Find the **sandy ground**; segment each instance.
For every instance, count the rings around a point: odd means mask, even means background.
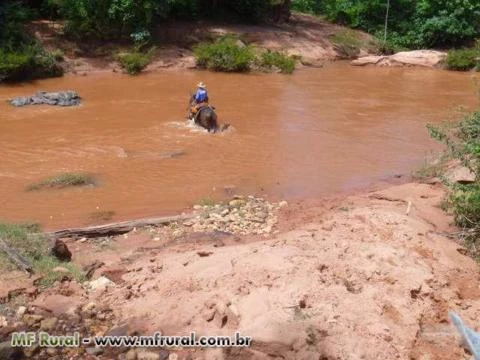
[[[473,328],[477,328],[480,315],[480,287],[478,265],[464,254],[463,248],[445,235],[453,231],[449,217],[438,207],[445,193],[441,185],[409,183],[362,194],[310,204],[292,204],[280,210],[278,224],[271,234],[239,236],[223,233],[184,233],[176,237],[141,231],[117,237],[103,247],[92,241],[68,241],[76,263],[83,266],[99,260],[105,264],[94,273],[93,279],[103,275],[113,281],[112,286],[88,290],[72,283],[58,284],[56,288],[32,295],[30,303],[57,314],[73,313],[90,302],[111,309],[112,317],[90,328],[89,333],[104,334],[120,327],[126,333],[152,334],[159,330],[168,335],[184,335],[193,330],[207,335],[230,335],[238,331],[253,338],[253,346],[247,349],[170,350],[179,359],[461,359],[469,359],[470,355],[459,345],[458,336],[448,320],[448,310],[456,311]],[[107,359],[125,356],[106,351],[100,358]],[[8,286],[2,280],[2,289],[5,297]]]
[[[308,15],[294,14],[288,23],[276,26],[261,25],[263,26],[209,23],[201,22],[175,22],[158,25],[153,32],[154,44],[158,47],[151,63],[145,71],[155,71],[161,69],[177,69],[195,68],[195,61],[191,48],[196,44],[228,33],[237,35],[246,42],[258,48],[282,51],[302,58],[298,66],[321,66],[325,61],[338,59],[353,58],[371,53],[375,47],[373,38],[365,33],[353,30],[348,30],[351,35],[357,38],[360,45],[359,51],[348,51],[332,42],[332,36],[345,30],[345,28]],[[121,72],[120,68],[112,56],[117,52],[131,48],[130,44],[119,42],[78,42],[67,39],[63,35],[63,26],[60,22],[42,21],[31,22],[29,29],[43,45],[47,50],[61,49],[65,54],[65,68],[67,72],[82,75],[86,75],[93,71],[108,71]]]

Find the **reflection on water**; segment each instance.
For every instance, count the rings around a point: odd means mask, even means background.
[[[409,172],[422,162],[427,152],[436,146],[429,138],[424,125],[451,116],[455,106],[475,106],[474,86],[470,74],[419,69],[357,68],[342,64],[333,64],[321,69],[301,70],[292,76],[276,75],[242,75],[195,72],[162,72],[135,77],[105,74],[86,77],[67,77],[14,86],[0,86],[0,141],[2,152],[0,167],[0,220],[38,220],[51,227],[86,223],[90,212],[101,210],[115,210],[119,218],[164,214],[178,211],[203,197],[220,198],[224,196],[223,187],[234,184],[241,193],[262,193],[278,197],[318,196],[365,185],[385,175]],[[221,122],[231,123],[234,129],[223,134],[211,135],[184,122],[186,103],[189,91],[199,80],[206,81]],[[39,90],[57,90],[76,89],[84,99],[79,108],[36,107],[14,108],[2,101],[10,97],[29,94]],[[95,174],[100,180],[100,187],[37,192],[25,192],[25,185],[61,171],[85,171]],[[164,156],[169,152],[182,151],[181,156]]]

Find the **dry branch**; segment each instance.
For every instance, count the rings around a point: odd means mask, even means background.
[[[104,236],[117,235],[129,232],[138,227],[139,228],[149,226],[156,226],[189,219],[193,218],[195,215],[192,214],[188,215],[182,215],[152,218],[120,222],[79,228],[72,228],[60,230],[48,233],[47,235],[57,238],[74,237],[99,237]]]

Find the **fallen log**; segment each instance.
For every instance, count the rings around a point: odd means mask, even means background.
[[[34,273],[33,269],[26,259],[25,259],[13,249],[9,246],[1,239],[0,240],[0,248],[19,269],[24,271],[30,274]]]
[[[83,237],[96,237],[116,235],[127,233],[138,227],[139,228],[149,226],[156,226],[189,219],[193,218],[195,214],[191,214],[187,215],[182,215],[152,218],[119,222],[80,228],[76,228],[64,229],[48,233],[46,234],[54,238]]]

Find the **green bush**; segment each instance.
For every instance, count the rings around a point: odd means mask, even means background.
[[[291,9],[300,12],[304,13],[317,14],[321,11],[321,0],[292,0],[291,5]]]
[[[434,138],[446,145],[449,156],[457,160],[464,166],[468,168],[475,176],[475,182],[471,184],[446,184],[450,186],[450,192],[445,206],[452,211],[454,216],[455,224],[462,228],[465,239],[472,243],[477,242],[480,237],[480,131],[480,110],[465,116],[463,120],[459,123],[454,125],[450,124],[438,127],[429,126],[430,135]]]
[[[58,63],[55,57],[57,55],[46,52],[38,46],[27,46],[17,51],[8,51],[0,48],[0,81],[13,81],[25,79],[30,79],[52,77],[61,76],[63,73],[63,69]]]
[[[253,50],[248,46],[239,43],[235,38],[229,37],[224,37],[217,40],[213,43],[204,43],[199,45],[194,48],[194,54],[196,58],[197,65],[202,68],[205,68],[210,70],[228,72],[245,72],[250,70],[250,67],[255,57]]]
[[[60,0],[58,3],[60,15],[66,19],[66,32],[69,36],[77,38],[94,37],[103,39],[127,37],[133,32],[149,28],[155,15],[160,9],[159,5],[160,1],[152,0],[104,0],[100,1],[84,0]]]
[[[279,52],[267,50],[267,51],[261,54],[260,63],[261,66],[270,69],[275,67],[279,69],[283,73],[292,74],[295,68],[296,62],[294,58]]]
[[[63,74],[63,69],[59,66],[57,61],[53,55],[43,50],[24,30],[24,23],[31,18],[31,11],[18,1],[13,1],[0,4],[0,82],[5,81],[11,81],[55,76],[59,76]]]
[[[26,34],[23,27],[25,22],[31,18],[32,12],[19,1],[11,1],[0,4],[0,48],[8,51],[12,51],[18,48],[19,45],[31,44],[32,42],[30,38]]]
[[[131,75],[135,75],[141,72],[151,61],[152,55],[156,48],[151,48],[146,54],[137,48],[130,52],[122,53],[116,55],[116,59],[127,73]]]
[[[480,62],[480,50],[476,49],[462,49],[458,50],[450,50],[445,61],[445,65],[447,69],[451,70],[466,71],[471,70],[479,66]]]

